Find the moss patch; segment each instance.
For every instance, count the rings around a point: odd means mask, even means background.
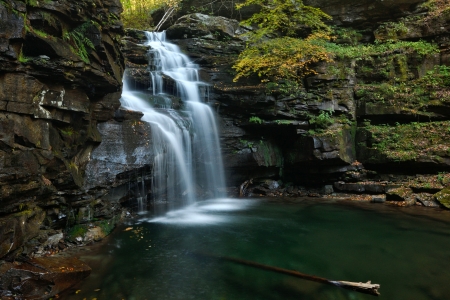
[[[421,123],[415,122],[408,124],[384,125],[369,125],[364,129],[368,131],[369,138],[366,145],[368,150],[374,155],[373,159],[369,157],[368,160],[374,162],[380,157],[384,157],[388,160],[393,161],[412,161],[420,159],[425,159],[439,161],[441,157],[450,156],[450,121],[444,121],[440,122],[435,122]]]
[[[83,238],[87,232],[88,230],[87,225],[76,225],[69,229],[69,230],[67,234],[67,238],[71,241],[75,241],[77,237],[79,237]]]
[[[442,205],[447,208],[450,209],[450,187],[449,187],[442,190],[434,195],[435,199]]]

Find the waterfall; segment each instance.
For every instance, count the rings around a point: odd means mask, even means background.
[[[178,46],[166,41],[165,32],[146,32],[147,44],[150,48],[149,53],[150,77],[151,86],[147,92],[132,90],[130,86],[127,74],[125,74],[121,102],[122,106],[128,109],[143,112],[142,120],[150,124],[154,157],[153,163],[152,188],[153,200],[157,203],[169,203],[180,202],[183,206],[196,202],[198,188],[208,193],[211,198],[222,197],[221,188],[225,187],[224,175],[216,122],[212,109],[207,105],[208,99],[208,85],[199,79],[199,67],[180,51]],[[181,100],[181,109],[175,110],[170,96],[178,96]],[[167,77],[174,81],[173,88],[168,88]],[[155,96],[159,99],[157,107],[149,101],[152,97],[155,104]]]

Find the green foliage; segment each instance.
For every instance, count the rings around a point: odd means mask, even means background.
[[[242,77],[246,77],[256,74],[264,80],[276,82],[282,79],[298,81],[306,75],[314,72],[310,66],[319,61],[329,61],[328,54],[323,45],[325,40],[329,39],[330,28],[322,20],[332,18],[324,13],[320,9],[304,5],[301,0],[246,0],[243,4],[236,5],[238,9],[251,5],[256,5],[260,6],[260,11],[241,23],[250,26],[257,23],[258,29],[247,34],[249,38],[249,43],[246,48],[239,56],[233,67],[237,72],[234,81]],[[307,28],[313,32],[305,39],[296,38],[298,31]]]
[[[331,17],[319,9],[310,6],[304,5],[302,0],[247,0],[243,3],[235,6],[239,9],[251,5],[256,5],[260,7],[260,11],[241,23],[243,25],[251,26],[254,24],[258,24],[258,29],[250,34],[252,42],[258,42],[267,35],[276,35],[281,34],[285,36],[296,36],[299,29],[307,27],[313,30],[313,32],[329,33],[331,28],[322,21],[325,19],[331,19]]]
[[[249,122],[252,123],[262,124],[263,120],[256,116],[252,116],[251,118],[250,116]]]
[[[124,10],[121,16],[124,26],[128,28],[134,28],[143,30],[147,30],[152,27],[152,21],[151,14],[155,11],[159,9],[167,10],[172,7],[178,7],[182,0],[121,0],[122,5]]]
[[[254,143],[246,140],[241,139],[240,141],[241,145],[242,143],[245,147],[252,148]]]
[[[75,48],[78,55],[85,63],[89,63],[89,57],[88,50],[90,49],[94,50],[95,46],[90,39],[86,37],[86,33],[91,27],[96,25],[91,21],[89,21],[82,24],[73,30],[69,32],[63,33],[63,39],[71,44]]]
[[[361,32],[360,32],[356,30],[347,28],[333,27],[333,34],[336,38],[333,38],[341,43],[343,43],[351,45],[355,45],[361,40],[362,36]]]
[[[450,14],[450,5],[447,0],[429,0],[421,4],[421,7],[427,9],[428,13],[425,17],[420,19],[418,23],[421,25],[427,24],[429,22],[435,19],[442,18],[447,18]]]
[[[75,225],[68,231],[67,235],[70,240],[73,240],[78,237],[84,237],[88,230],[86,225]]]
[[[18,57],[18,61],[22,63],[26,63],[30,61],[31,59],[31,58],[24,55],[22,49],[22,47]]]
[[[99,222],[97,224],[102,230],[106,235],[109,235],[115,227],[115,222],[112,220],[103,220]]]
[[[289,120],[275,120],[275,122],[279,125],[287,125],[291,124],[291,121]]]
[[[330,61],[328,53],[318,40],[323,38],[323,36],[317,36],[313,35],[306,39],[300,39],[289,37],[284,37],[267,40],[259,42],[247,47],[239,56],[237,61],[233,67],[237,72],[234,81],[242,77],[246,77],[255,74],[265,79],[262,81],[276,81],[280,80],[299,81],[302,77],[316,72],[310,67],[315,63],[322,61]]]
[[[266,85],[266,93],[269,94],[280,94],[281,96],[288,97],[294,97],[302,95],[306,92],[305,91],[301,82],[290,80],[281,80],[277,82],[268,82]]]
[[[38,6],[38,1],[36,0],[26,0],[26,4],[34,7]]]
[[[325,46],[329,53],[335,57],[342,59],[371,60],[378,56],[386,56],[401,53],[406,55],[416,53],[421,56],[428,56],[439,53],[439,47],[435,44],[424,41],[410,42],[412,41],[390,41],[392,40],[384,42],[377,42],[373,44],[362,44],[353,46],[349,45],[341,45],[334,43],[326,43]]]
[[[360,84],[355,87],[355,92],[356,96],[366,102],[379,102],[389,104],[393,106],[400,106],[405,111],[409,111],[413,113],[417,113],[423,107],[432,103],[433,100],[436,104],[450,102],[450,67],[443,65],[438,65],[428,72],[421,78],[408,81],[400,81],[386,82],[379,84]]]
[[[404,161],[415,160],[421,157],[425,157],[433,159],[438,159],[446,155],[450,149],[450,133],[445,130],[450,124],[449,120],[440,122],[431,122],[423,123],[413,122],[409,124],[381,125],[368,125],[366,128],[370,134],[371,140],[369,148],[375,150],[380,154],[393,161]]]
[[[332,117],[332,111],[321,111],[321,113],[317,116],[311,116],[310,120],[309,121],[310,124],[315,126],[315,128],[321,129],[325,129],[334,123],[334,121]]]
[[[404,22],[400,21],[401,22],[387,22],[383,24],[374,32],[376,39],[381,41],[386,40],[390,40],[392,41],[397,40],[408,33],[409,29]]]
[[[74,131],[73,127],[69,126],[68,127],[61,129],[60,128],[60,132],[64,135],[71,136],[73,135],[75,131]]]

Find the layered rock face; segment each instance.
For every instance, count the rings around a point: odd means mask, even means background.
[[[116,110],[120,105],[121,84],[124,67],[123,60],[118,44],[123,33],[122,25],[119,19],[122,8],[119,0],[71,1],[28,1],[5,0],[0,2],[0,228],[0,257],[13,254],[28,253],[35,250],[33,245],[24,246],[32,239],[47,231],[57,230],[80,222],[85,218],[108,218],[120,213],[119,205],[107,204],[98,199],[99,190],[91,191],[83,189],[86,166],[90,160],[92,151],[100,144],[101,137],[96,125],[113,118]]]
[[[449,183],[449,144],[447,136],[449,115],[446,76],[448,61],[448,34],[449,18],[447,14],[437,14],[420,5],[422,1],[394,1],[360,4],[336,1],[321,8],[335,17],[334,22],[339,30],[349,33],[339,37],[335,44],[357,45],[362,43],[371,49],[376,47],[375,39],[390,45],[391,41],[416,41],[420,38],[437,43],[439,50],[424,54],[420,45],[407,53],[394,49],[371,54],[361,59],[358,55],[335,55],[334,62],[315,66],[318,74],[305,78],[303,88],[290,95],[262,84],[258,78],[248,78],[233,82],[232,63],[246,44],[239,35],[246,29],[240,28],[237,21],[197,14],[191,14],[181,18],[167,30],[167,36],[178,44],[203,67],[211,86],[210,101],[222,118],[222,143],[229,185],[238,185],[251,178],[254,186],[258,184],[252,195],[311,195],[336,192],[358,194],[369,194],[368,199],[378,202],[387,200],[400,205],[416,204],[430,206],[439,206],[438,197],[432,196]],[[310,5],[323,5],[319,0]],[[244,187],[252,187],[249,180]],[[304,187],[317,187],[313,191]]]

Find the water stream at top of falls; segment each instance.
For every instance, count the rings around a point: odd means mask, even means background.
[[[208,105],[203,102],[208,102],[208,85],[199,80],[199,67],[180,51],[177,45],[167,42],[165,32],[146,32],[148,46],[150,46],[149,55],[150,75],[151,85],[147,93],[131,89],[128,77],[125,73],[121,102],[122,106],[131,110],[143,112],[142,120],[151,124],[151,135],[153,141],[149,147],[153,147],[154,161],[148,163],[153,165],[152,187],[153,201],[158,202],[164,202],[171,203],[176,201],[186,205],[196,202],[198,188],[208,193],[211,198],[218,198],[223,196],[220,191],[225,185],[224,175],[217,126],[213,111]],[[171,94],[177,96],[182,100],[182,110],[173,109]],[[165,100],[155,108],[149,100],[150,96]],[[173,79],[175,88],[167,91],[166,77]],[[141,201],[145,201],[147,196],[143,195]],[[145,210],[141,203],[139,210]]]

